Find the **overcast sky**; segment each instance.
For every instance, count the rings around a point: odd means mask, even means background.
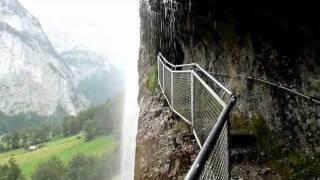
[[[59,52],[61,47],[84,46],[88,47],[101,54],[108,56],[110,60],[119,65],[125,64],[137,56],[139,40],[139,0],[20,0],[21,3],[35,16],[39,19],[45,31]]]

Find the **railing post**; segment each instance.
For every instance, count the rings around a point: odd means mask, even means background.
[[[164,65],[162,62],[162,69],[163,83],[163,87],[162,88],[165,95],[165,88],[166,90],[165,86],[165,82],[164,69]]]
[[[173,98],[174,94],[173,85],[173,71],[171,71],[171,105],[173,108]]]
[[[193,71],[191,71],[191,76],[190,74],[191,80],[190,78],[191,84],[191,117],[192,129],[194,129],[194,78]]]
[[[157,64],[158,78],[158,82],[161,86],[160,77],[160,67],[159,54],[157,57]]]

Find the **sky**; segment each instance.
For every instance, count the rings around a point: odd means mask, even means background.
[[[39,19],[45,32],[46,32],[54,46],[59,52],[71,48],[89,48],[100,54],[104,55],[117,66],[124,66],[137,55],[139,42],[139,0],[20,0],[21,3],[35,16]]]

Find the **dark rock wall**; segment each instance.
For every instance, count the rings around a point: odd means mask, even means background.
[[[195,62],[199,64],[207,70],[232,75],[240,74],[254,76],[267,80],[280,83],[288,87],[316,98],[320,98],[320,36],[320,25],[316,19],[319,14],[314,3],[294,3],[286,4],[271,0],[267,1],[197,0],[183,1],[141,0],[141,44],[139,65],[140,79],[140,102],[147,102],[144,98],[148,93],[145,87],[146,75],[150,66],[156,63],[156,54],[161,51],[170,60],[176,64]],[[215,76],[240,96],[233,116],[243,117],[245,121],[250,121],[252,117],[259,116],[265,121],[267,127],[271,132],[272,143],[280,146],[282,151],[297,150],[311,154],[320,151],[320,106],[310,102],[310,101],[296,96],[274,87],[254,81],[239,79],[232,79]],[[144,125],[145,112],[149,111],[151,106],[146,106],[141,108],[139,131],[149,131]],[[141,160],[140,154],[144,139],[138,134],[137,163]],[[137,179],[142,176],[141,167],[136,167]],[[155,148],[153,153],[166,153],[159,149]]]

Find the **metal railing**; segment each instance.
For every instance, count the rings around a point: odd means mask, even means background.
[[[229,127],[228,122],[229,114],[236,102],[236,98],[229,89],[224,86],[207,72],[197,64],[174,65],[165,59],[163,55],[160,53],[157,58],[158,66],[158,79],[160,87],[171,109],[185,121],[192,126],[192,129],[201,150],[187,175],[185,179],[191,180],[198,179],[214,179],[221,180],[230,179],[229,150]]]
[[[320,101],[318,97],[316,100],[316,98],[297,91],[296,88],[290,88],[283,85],[281,83],[269,81],[261,78],[257,78],[253,76],[243,75],[232,75],[220,73],[214,72],[208,72],[209,74],[222,77],[231,78],[247,79],[250,80],[257,82],[263,83],[276,88],[281,89],[294,95],[299,96],[311,102],[317,104],[315,105],[320,105]]]

